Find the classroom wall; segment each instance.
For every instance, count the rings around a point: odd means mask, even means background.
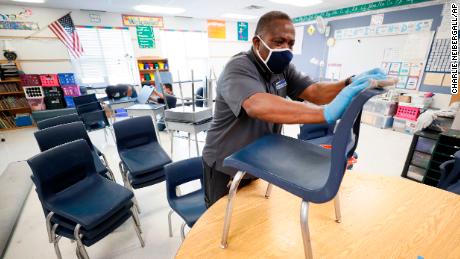
[[[8,39],[8,45],[12,47],[17,52],[19,60],[25,60],[21,63],[23,70],[27,73],[47,73],[72,72],[73,70],[68,52],[62,43],[58,39],[41,38],[44,37],[55,37],[53,33],[46,27],[51,22],[66,14],[70,10],[32,7],[26,7],[32,9],[33,15],[23,20],[37,22],[41,28],[46,28],[40,32],[32,35],[41,39]],[[230,57],[243,50],[249,49],[250,42],[245,42],[237,41],[237,21],[227,21],[226,25],[227,33],[227,39],[223,40],[219,40],[209,39],[209,60],[211,67],[215,68],[216,72],[220,72],[224,65]],[[116,27],[123,26],[120,13],[94,12],[101,17],[101,23],[92,23],[88,11],[73,10],[71,15],[75,25],[112,26]],[[172,17],[164,16],[164,24],[166,29],[181,30],[207,31],[207,21],[203,19],[176,17]],[[139,57],[151,56],[158,57],[163,57],[161,44],[165,44],[161,39],[159,29],[154,29],[154,33],[156,38],[156,49],[141,49],[138,47],[135,27],[130,27],[130,31],[134,50],[134,56]],[[4,30],[0,30],[0,35],[5,37],[14,36],[25,37],[36,31]],[[0,5],[0,13],[18,13],[24,7],[8,5]],[[255,25],[254,23],[249,23],[249,39],[251,39]],[[0,39],[0,49],[3,49],[4,42]],[[2,55],[0,59],[4,59]]]
[[[305,33],[303,41],[302,51],[302,55],[295,55],[293,61],[296,66],[316,80],[324,77],[328,61],[327,59],[329,50],[326,44],[327,38],[325,35],[317,33],[317,30],[312,36],[308,35],[306,31],[310,24],[305,25],[300,25],[305,27]],[[384,17],[383,24],[388,24],[401,22],[431,19],[433,20],[431,30],[436,31],[442,20],[442,16],[443,4],[413,8],[409,6],[405,9],[401,10],[386,12],[383,9]],[[369,26],[371,22],[371,15],[362,14],[364,15],[355,17],[331,20],[327,23],[330,28],[330,38],[334,35],[335,31],[341,29]],[[450,95],[442,94],[436,94],[434,100],[433,107],[440,108],[445,108],[449,105]],[[326,61],[321,71],[318,65],[314,65],[309,61],[313,58]],[[316,27],[313,21],[312,25]],[[352,56],[349,60],[353,60]]]

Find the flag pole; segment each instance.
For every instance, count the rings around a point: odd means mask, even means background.
[[[35,35],[45,30],[51,23],[48,24],[48,25],[42,28],[37,31],[34,32],[28,36],[23,39],[29,39]],[[67,15],[72,13],[72,11],[69,12],[59,18],[57,19],[59,19]]]

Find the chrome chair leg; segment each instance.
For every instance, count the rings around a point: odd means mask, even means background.
[[[172,226],[172,224],[171,217],[174,212],[172,209],[171,209],[168,214],[168,219],[169,233],[169,237],[173,237]]]
[[[104,132],[105,143],[108,143],[107,134],[107,130],[105,126],[103,130]]]
[[[228,196],[228,202],[225,215],[223,232],[221,242],[221,248],[223,248],[224,249],[228,247],[228,237],[230,225],[231,217],[232,213],[234,196],[236,195],[236,192],[239,184],[241,180],[244,176],[246,172],[238,171],[232,181]]]
[[[171,160],[173,156],[173,152],[174,136],[174,131],[171,130],[170,133],[170,150]]]
[[[338,191],[334,199],[335,214],[336,218],[336,222],[339,223],[341,222],[341,215],[340,200],[340,196]]]
[[[48,232],[49,243],[52,243],[54,239],[53,239],[54,237],[52,235],[51,218],[53,217],[54,213],[55,212],[49,212],[46,217],[46,224],[47,234]]]
[[[196,147],[197,157],[200,156],[199,148],[198,137],[196,131],[194,135],[195,135],[195,143]]]
[[[107,160],[105,155],[102,152],[101,154],[103,161],[103,163],[106,167],[108,171],[108,176],[115,182],[116,182],[115,177],[113,173],[113,172],[109,166],[109,164]]]
[[[53,239],[53,244],[57,258],[60,259],[62,259],[61,253],[59,247],[59,241],[61,237],[60,236],[56,236],[56,230],[59,225],[58,224],[54,224],[52,229],[51,232]]]
[[[308,215],[309,203],[306,201],[302,201],[301,205],[300,218],[301,228],[303,241],[305,257],[307,259],[313,259],[312,250],[310,236],[308,222]]]
[[[185,229],[186,223],[184,223],[186,222],[182,223],[181,228],[181,240],[184,241],[185,239]]]
[[[83,259],[81,254],[80,251],[78,244],[76,247],[76,254],[78,259]]]
[[[131,183],[130,185],[129,179],[127,173],[124,169],[124,167],[122,161],[120,161],[119,164],[119,169],[122,176],[123,182],[125,187],[134,193],[134,188],[133,190]],[[140,214],[141,213],[140,208],[136,199],[135,194],[132,200],[136,208],[138,214]]]
[[[267,199],[269,198],[271,194],[272,188],[273,187],[271,183],[268,183],[268,185],[266,191],[265,198]]]
[[[136,220],[134,216],[134,213],[132,216],[134,224],[134,227],[139,240],[142,248],[143,246],[144,248],[145,244],[141,234],[140,228],[136,222]]]
[[[82,244],[80,232],[81,225],[79,224],[77,224],[74,230],[74,236],[77,243],[77,245],[79,248],[80,253],[83,259],[89,259],[89,255],[88,255],[83,243]]]
[[[139,216],[136,209],[135,208],[134,204],[133,207],[131,209],[132,214],[136,224],[138,226],[141,233],[143,232],[141,228],[141,224],[140,221]]]
[[[188,138],[187,136],[188,142],[188,157],[191,158],[191,135],[192,134],[188,133]]]

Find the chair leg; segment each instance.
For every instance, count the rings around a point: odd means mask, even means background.
[[[80,253],[83,259],[89,259],[89,255],[88,255],[83,243],[82,244],[80,232],[81,225],[79,224],[77,224],[74,230],[74,236],[77,243],[77,245],[79,248]]]
[[[336,222],[339,223],[341,222],[341,215],[340,200],[340,196],[338,191],[334,199],[335,214],[336,218]]]
[[[49,212],[46,217],[46,224],[47,234],[48,232],[49,243],[52,243],[54,239],[53,239],[54,237],[52,235],[51,218],[53,217],[54,213],[55,212]]]
[[[191,135],[192,134],[188,133],[188,138],[187,136],[188,142],[188,154],[189,154],[188,156],[190,159],[191,155]]]
[[[134,219],[137,226],[138,226],[141,233],[143,232],[141,228],[141,224],[140,221],[139,216],[136,209],[134,205],[133,206],[131,209],[133,216]]]
[[[124,182],[124,187],[125,187],[134,193],[134,191],[129,181],[129,179],[127,175],[127,173],[124,169],[123,163],[120,160],[119,165],[119,169],[122,176],[123,184]],[[138,214],[140,214],[141,211],[136,198],[134,194],[133,200],[132,198]]]
[[[53,239],[53,244],[57,258],[60,259],[62,259],[61,253],[59,247],[59,241],[61,237],[60,236],[56,236],[56,230],[59,225],[58,224],[54,224],[51,232]]]
[[[105,126],[103,130],[104,131],[105,143],[108,143],[107,134],[107,130]]]
[[[103,159],[103,163],[106,167],[108,171],[108,175],[115,183],[116,181],[115,182],[115,177],[113,173],[113,172],[109,166],[108,162],[105,155],[101,153],[102,159]]]
[[[234,178],[233,178],[229,192],[228,198],[228,202],[226,210],[226,214],[224,220],[224,225],[221,243],[221,248],[225,249],[228,245],[228,237],[229,231],[232,212],[233,206],[233,201],[239,184],[241,180],[244,176],[246,172],[238,171]]]
[[[186,222],[182,223],[181,228],[181,240],[184,241],[185,239],[185,229],[186,223],[184,223]]]
[[[174,138],[174,131],[170,130],[170,150],[171,160],[173,156],[173,152]]]
[[[173,237],[172,226],[172,224],[171,217],[174,212],[172,209],[171,209],[168,214],[168,219],[169,233],[169,237]]]
[[[268,185],[266,191],[265,198],[267,199],[269,198],[271,194],[272,188],[273,187],[271,183],[268,183]]]
[[[309,204],[308,202],[303,200],[301,204],[300,219],[302,235],[304,248],[305,258],[308,259],[313,259],[312,250],[310,236],[308,222],[308,214]]]
[[[134,227],[139,240],[142,248],[143,246],[144,248],[145,244],[141,234],[140,228],[136,222],[136,220],[134,214],[132,216],[134,224]]]

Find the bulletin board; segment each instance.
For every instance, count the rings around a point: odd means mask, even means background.
[[[424,68],[433,38],[434,32],[430,31],[424,32],[377,37],[350,38],[348,39],[337,40],[334,46],[329,48],[328,57],[328,64],[326,68],[325,79],[335,80],[339,78],[345,78],[351,75],[355,75],[375,67],[380,67],[386,71],[389,75],[399,78],[400,83],[395,87],[410,90],[417,90],[420,83]]]

